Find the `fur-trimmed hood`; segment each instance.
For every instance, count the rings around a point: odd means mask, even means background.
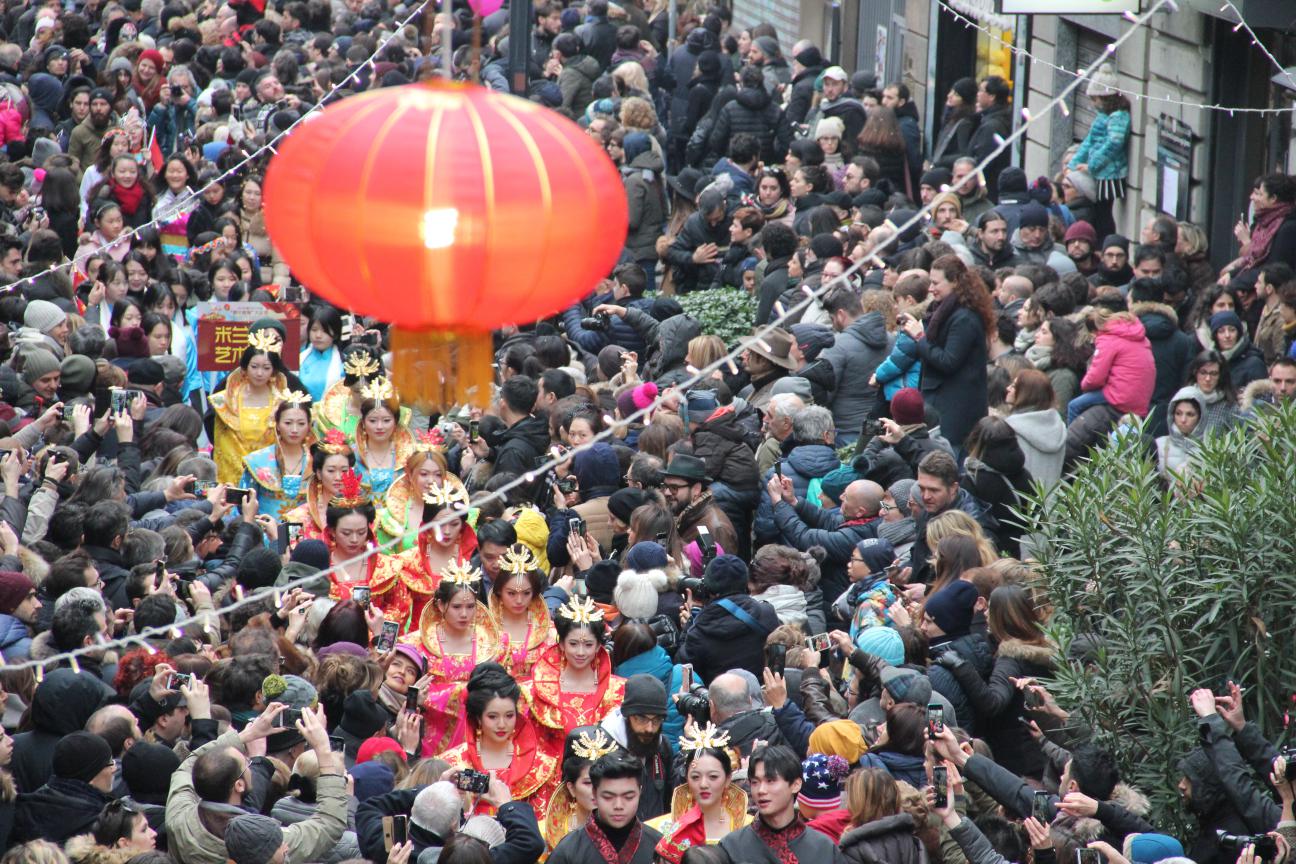
[[[68,859],[74,864],[124,864],[136,854],[134,850],[116,849],[99,845],[95,843],[93,835],[87,834],[72,837],[66,843],[64,849]]]
[[[1147,301],[1142,301],[1131,304],[1130,311],[1134,316],[1140,318],[1146,314],[1159,314],[1169,319],[1177,330],[1179,323],[1179,319],[1175,310],[1167,304]]]
[[[1059,655],[1056,646],[1050,645],[1039,645],[1014,638],[1009,638],[998,644],[997,656],[1011,658],[1044,667],[1051,667],[1055,665],[1055,658]]]
[[[1239,398],[1239,407],[1241,411],[1246,412],[1253,410],[1257,402],[1265,402],[1272,401],[1275,395],[1274,385],[1266,378],[1251,381],[1243,390]]]
[[[1141,791],[1120,781],[1113,789],[1109,801],[1120,806],[1136,815],[1145,816],[1150,812],[1150,801]]]

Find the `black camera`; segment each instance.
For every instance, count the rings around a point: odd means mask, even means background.
[[[717,556],[717,546],[710,534],[708,529],[700,524],[697,528],[697,542],[701,556],[701,561],[704,571]]]
[[[578,489],[578,479],[573,476],[569,476],[556,479],[557,487],[561,493],[565,495],[575,493]]]
[[[1285,748],[1280,751],[1279,755],[1285,760],[1285,779],[1289,780],[1296,780],[1296,748]]]
[[[710,598],[703,579],[690,577],[679,580],[680,593],[691,592],[694,600],[700,602],[707,602]]]
[[[471,769],[461,769],[455,776],[455,782],[456,788],[462,791],[480,795],[485,793],[489,790],[490,778],[489,774]]]
[[[873,438],[881,436],[885,431],[882,423],[880,419],[868,419],[863,422],[861,440],[868,442]]]
[[[1223,830],[1216,830],[1219,847],[1232,857],[1237,855],[1248,845],[1254,845],[1256,857],[1265,861],[1274,861],[1278,853],[1277,844],[1275,838],[1267,834],[1247,835],[1239,835],[1231,834]]]
[[[692,717],[700,728],[710,721],[711,716],[708,690],[700,685],[694,685],[689,692],[676,695],[676,703],[678,712],[685,717]]]
[[[604,331],[610,329],[611,323],[611,314],[604,312],[581,318],[581,327],[588,330]]]
[[[658,645],[662,647],[669,654],[673,655],[681,641],[681,633],[673,621],[667,615],[657,615],[646,622],[651,629]]]

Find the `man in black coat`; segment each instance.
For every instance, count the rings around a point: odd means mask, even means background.
[[[731,669],[744,669],[759,677],[765,665],[764,652],[765,640],[779,625],[778,615],[768,603],[752,598],[748,593],[748,568],[741,558],[730,554],[717,556],[707,567],[703,582],[711,600],[692,616],[678,660],[692,663],[697,681],[708,686],[716,676]]]
[[[101,501],[92,505],[86,514],[84,522],[83,548],[93,559],[103,585],[102,592],[114,609],[127,608],[131,605],[126,595],[126,582],[129,575],[120,552],[120,548],[129,527],[131,513],[125,505],[116,501]]]
[[[595,797],[595,808],[587,824],[572,831],[559,841],[548,860],[552,864],[606,864],[610,853],[623,864],[650,864],[654,859],[654,850],[662,835],[654,829],[640,822],[637,813],[638,808],[642,766],[637,758],[620,752],[613,752],[598,759],[588,770]]]
[[[998,145],[996,135],[1006,140],[1012,131],[1012,120],[1010,103],[1011,87],[1000,76],[989,76],[980,83],[976,98],[978,111],[980,115],[980,123],[971,140],[971,155],[979,164],[989,156]],[[992,196],[998,200],[998,176],[1011,162],[1011,147],[999,152],[983,171],[986,178],[986,185]]]
[[[726,216],[724,193],[709,187],[698,198],[698,211],[689,216],[667,251],[666,258],[672,269],[676,293],[682,294],[711,285],[719,268],[720,258],[720,247],[728,245],[729,235]]]
[[[1152,349],[1156,373],[1155,383],[1148,415],[1149,423],[1147,434],[1153,437],[1167,434],[1167,408],[1170,399],[1186,379],[1188,368],[1195,354],[1195,345],[1193,337],[1179,329],[1179,319],[1174,310],[1164,302],[1164,289],[1161,280],[1139,278],[1131,284],[1130,295],[1131,311],[1143,324]]]
[[[820,50],[812,44],[807,44],[794,54],[792,67],[793,73],[790,96],[785,110],[788,123],[793,126],[804,123],[813,104],[815,92],[815,83],[818,77],[823,71],[823,60]]]
[[[628,677],[622,705],[608,714],[600,725],[622,747],[642,763],[641,788],[637,813],[639,819],[647,821],[670,811],[675,785],[672,769],[673,751],[662,731],[668,708],[666,687],[654,674],[642,673]]]
[[[738,96],[721,109],[711,133],[709,144],[711,152],[718,158],[728,153],[730,137],[741,132],[752,134],[760,144],[762,161],[768,165],[781,162],[792,137],[786,114],[769,95],[760,68],[746,65],[740,73]]]
[[[70,837],[90,831],[104,808],[112,799],[109,794],[112,788],[115,766],[110,745],[102,738],[86,731],[76,731],[62,738],[53,749],[53,774],[45,784],[34,791],[20,794],[16,806],[12,842],[20,843],[41,839],[61,845]]]
[[[88,672],[73,672],[70,668],[60,668],[48,673],[37,687],[30,708],[31,730],[14,735],[11,769],[20,792],[32,792],[47,782],[53,771],[53,755],[58,742],[65,736],[83,728],[90,717],[100,706],[115,695],[113,690]]]
[[[503,384],[500,390],[500,416],[508,426],[489,441],[483,435],[470,445],[479,460],[492,456],[493,474],[512,473],[521,476],[536,469],[549,443],[549,433],[546,421],[532,414],[539,392],[537,383],[525,376],[515,375]]]
[[[608,0],[591,0],[587,7],[587,16],[590,20],[576,29],[576,34],[581,40],[587,54],[599,62],[601,70],[606,71],[616,50],[617,44],[616,36],[617,26],[608,20]]]

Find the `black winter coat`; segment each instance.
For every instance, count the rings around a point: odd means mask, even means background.
[[[1268,373],[1261,351],[1252,343],[1247,335],[1241,334],[1239,346],[1228,361],[1231,382],[1236,389],[1240,391],[1253,381],[1262,379],[1267,377]]]
[[[744,431],[737,426],[733,412],[728,412],[698,426],[692,437],[694,454],[706,462],[706,473],[713,481],[718,480],[737,491],[754,492],[759,489],[759,473],[753,452],[745,441]]]
[[[712,243],[722,247],[729,245],[728,231],[729,223],[723,219],[715,226],[711,226],[701,212],[695,212],[688,217],[674,240],[667,249],[666,258],[672,269],[676,291],[681,294],[702,288],[710,287],[719,269],[718,258],[717,263],[701,264],[694,262],[692,257],[695,250],[706,243]]]
[[[84,545],[83,547],[93,560],[95,565],[104,584],[103,593],[114,609],[128,608],[130,604],[126,594],[126,582],[130,572],[123,566],[123,559],[116,550],[92,545]]]
[[[998,523],[998,529],[993,536],[999,551],[1014,557],[1020,555],[1019,543],[1023,530],[1019,524],[1021,520],[1014,512],[1020,505],[1020,497],[1031,490],[1031,477],[1025,466],[1025,456],[1019,445],[1003,446],[982,455],[980,459],[968,457],[960,476],[960,486],[990,507],[990,513]]]
[[[983,679],[989,679],[994,663],[994,652],[985,634],[973,631],[954,639],[929,646],[929,654],[934,658],[949,650],[955,651],[966,663],[970,664]],[[972,733],[976,731],[976,713],[954,674],[946,667],[934,663],[926,670],[933,690],[946,698],[954,708],[958,726]]]
[[[764,654],[765,638],[781,624],[772,606],[745,594],[737,594],[727,598],[756,621],[757,628],[750,627],[713,600],[696,613],[685,635],[677,661],[692,663],[698,680],[708,686],[716,676],[733,669],[746,669],[759,678],[765,665]]]
[[[72,836],[89,832],[111,797],[83,781],[51,777],[45,785],[33,792],[20,794],[16,804],[11,842],[20,843],[43,838],[60,846]]]
[[[549,431],[547,421],[535,416],[528,416],[502,432],[494,443],[493,473],[509,472],[521,476],[535,469],[549,444]]]
[[[910,185],[906,180],[908,176],[908,152],[902,144],[898,150],[885,150],[872,147],[862,146],[857,150],[857,155],[867,156],[876,160],[880,170],[880,177],[891,184],[891,191],[909,195]],[[914,188],[910,197],[916,198],[918,190]]]
[[[980,317],[971,309],[959,306],[946,320],[940,332],[927,331],[917,344],[922,367],[921,388],[925,399],[939,411],[941,433],[957,451],[962,448],[963,442],[973,425],[988,413],[986,374],[987,355],[986,334]]]
[[[769,165],[781,162],[790,141],[790,129],[783,111],[763,88],[751,89],[740,89],[736,98],[720,111],[709,140],[709,149],[716,158],[728,155],[728,148],[733,135],[744,133],[753,134],[760,144],[761,160]]]
[[[33,792],[45,784],[51,776],[54,745],[64,736],[83,729],[90,716],[115,695],[114,691],[89,672],[77,673],[68,668],[61,668],[48,673],[36,689],[30,710],[32,729],[14,736],[13,755],[10,768],[19,792]]]
[[[911,814],[901,812],[848,830],[841,837],[840,846],[843,856],[852,864],[926,864],[927,858],[925,849],[914,833],[915,825]]]
[[[980,114],[980,122],[970,142],[971,155],[979,163],[988,158],[998,145],[995,135],[1007,140],[1012,130],[1012,114],[1011,107],[1007,105],[995,105]],[[1007,147],[988,164],[984,172],[986,186],[992,196],[997,198],[998,192],[997,181],[1000,173],[1011,163],[1012,147]]]
[[[790,257],[772,259],[768,261],[764,276],[758,290],[758,305],[754,325],[763,326],[770,321],[775,303],[789,287],[789,277],[788,268]]]
[[[961,116],[950,116],[946,118],[933,148],[931,162],[934,167],[944,167],[952,171],[954,162],[962,157],[970,155],[972,139],[979,123],[979,117],[974,113]]]
[[[1167,408],[1169,400],[1184,382],[1195,351],[1194,338],[1180,330],[1178,316],[1169,305],[1155,303],[1136,303],[1130,308],[1143,325],[1151,345],[1156,372],[1156,378],[1149,413],[1148,436],[1157,437],[1168,433]]]
[[[1041,778],[1047,760],[1040,746],[1032,737],[1028,728],[1016,719],[1025,713],[1024,694],[1013,683],[1013,679],[1032,677],[1045,677],[1052,674],[1054,649],[1049,646],[1041,646],[1015,639],[1007,639],[1000,643],[994,666],[988,681],[983,679],[974,666],[966,662],[951,670],[974,708],[979,729],[995,756],[995,761],[1009,771],[1022,777]]]
[[[815,81],[823,70],[821,66],[816,66],[805,69],[792,78],[790,94],[785,111],[788,123],[793,126],[804,123],[811,109],[815,92]],[[810,130],[811,137],[815,130]]]

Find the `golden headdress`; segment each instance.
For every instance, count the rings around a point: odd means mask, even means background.
[[[448,506],[456,510],[466,511],[469,507],[469,500],[466,490],[460,485],[456,485],[445,481],[431,486],[423,495],[424,504],[437,506]]]
[[[283,344],[282,337],[272,328],[267,327],[262,329],[248,332],[248,346],[258,351],[282,354]]]
[[[539,570],[539,563],[529,548],[522,544],[515,544],[507,549],[501,559],[500,568],[502,572],[514,575],[524,575],[533,570]]]
[[[305,408],[312,402],[312,398],[310,394],[305,392],[288,389],[276,391],[275,395],[281,402],[303,408]]]
[[[339,429],[329,429],[321,440],[314,446],[331,455],[349,455],[352,451],[352,447],[345,434]]]
[[[718,729],[713,723],[708,721],[704,728],[700,729],[695,725],[679,739],[679,743],[681,752],[690,752],[705,749],[724,749],[729,745],[730,739],[729,733]]]
[[[604,619],[604,612],[589,597],[572,598],[566,603],[560,606],[558,610],[558,615],[576,624],[590,624]]]
[[[347,357],[343,365],[343,370],[346,375],[353,377],[367,379],[380,372],[382,367],[378,360],[365,351],[357,351]]]
[[[377,375],[362,385],[361,392],[363,398],[381,402],[396,398],[396,391],[390,379],[383,375]]]
[[[593,735],[585,731],[579,732],[577,738],[570,743],[570,749],[574,755],[592,762],[618,749],[618,744],[601,729],[596,729]]]
[[[441,569],[442,580],[463,587],[474,589],[481,580],[482,574],[480,569],[472,566],[467,562],[455,558]]]
[[[434,452],[443,452],[445,448],[445,437],[438,428],[434,427],[414,434],[414,451],[427,453]]]

